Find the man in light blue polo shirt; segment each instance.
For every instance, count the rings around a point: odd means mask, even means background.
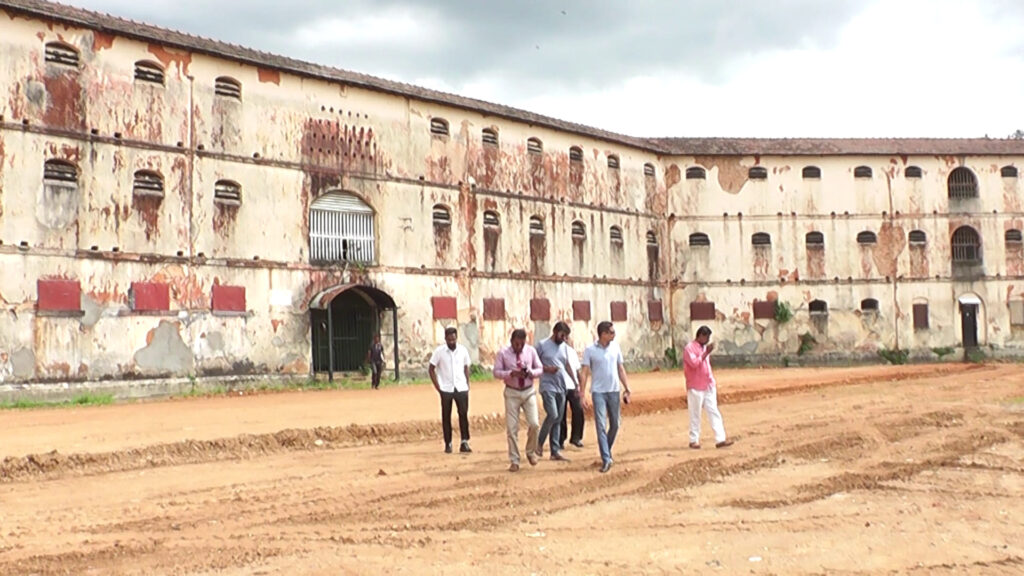
[[[625,391],[622,397],[624,402],[629,403],[631,393],[628,384],[622,354],[618,344],[614,342],[615,332],[612,322],[604,321],[597,326],[598,340],[586,348],[582,361],[582,374],[579,390],[580,395],[585,397],[586,383],[589,377],[592,381],[591,390],[599,450],[602,461],[601,473],[607,473],[613,465],[612,450],[619,427],[620,415],[620,385]]]

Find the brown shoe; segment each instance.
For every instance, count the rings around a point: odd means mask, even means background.
[[[730,440],[724,440],[726,441],[719,442],[716,444],[716,448],[723,448],[728,447],[734,444],[734,441]]]
[[[553,461],[560,461],[569,462],[570,460],[566,457],[564,456],[560,453],[554,453],[549,457]]]
[[[689,448],[694,449],[700,449],[701,447],[702,446],[698,443],[691,443],[693,442],[689,443]]]
[[[531,466],[536,466],[538,462],[539,458],[537,457],[535,453],[527,453],[527,458]]]
[[[520,466],[516,463],[512,463],[509,468],[509,472],[517,472],[520,470]]]

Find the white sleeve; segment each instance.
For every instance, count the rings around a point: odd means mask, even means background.
[[[441,347],[435,349],[430,359],[430,365],[437,367],[440,360],[440,353]]]

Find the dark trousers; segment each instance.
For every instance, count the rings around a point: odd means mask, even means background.
[[[566,409],[563,409],[561,431],[561,443],[564,447],[569,430],[566,424],[568,410],[570,407],[572,412],[571,423],[571,434],[570,441],[574,443],[582,441],[584,425],[584,414],[580,396],[577,389],[567,390],[566,401]]]
[[[372,380],[372,388],[379,388],[380,384],[383,367],[383,362],[371,362]]]
[[[457,407],[461,441],[468,442],[470,438],[468,414],[469,395],[469,391],[444,392],[440,392],[441,398],[441,408],[442,426],[444,441],[446,446],[452,443],[452,431],[451,418],[452,406],[453,400]]]

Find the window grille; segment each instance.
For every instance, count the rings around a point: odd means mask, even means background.
[[[375,259],[374,213],[372,209],[357,197],[349,194],[333,192],[324,195],[314,201],[310,208],[310,257],[313,262],[344,262],[373,263]]]

